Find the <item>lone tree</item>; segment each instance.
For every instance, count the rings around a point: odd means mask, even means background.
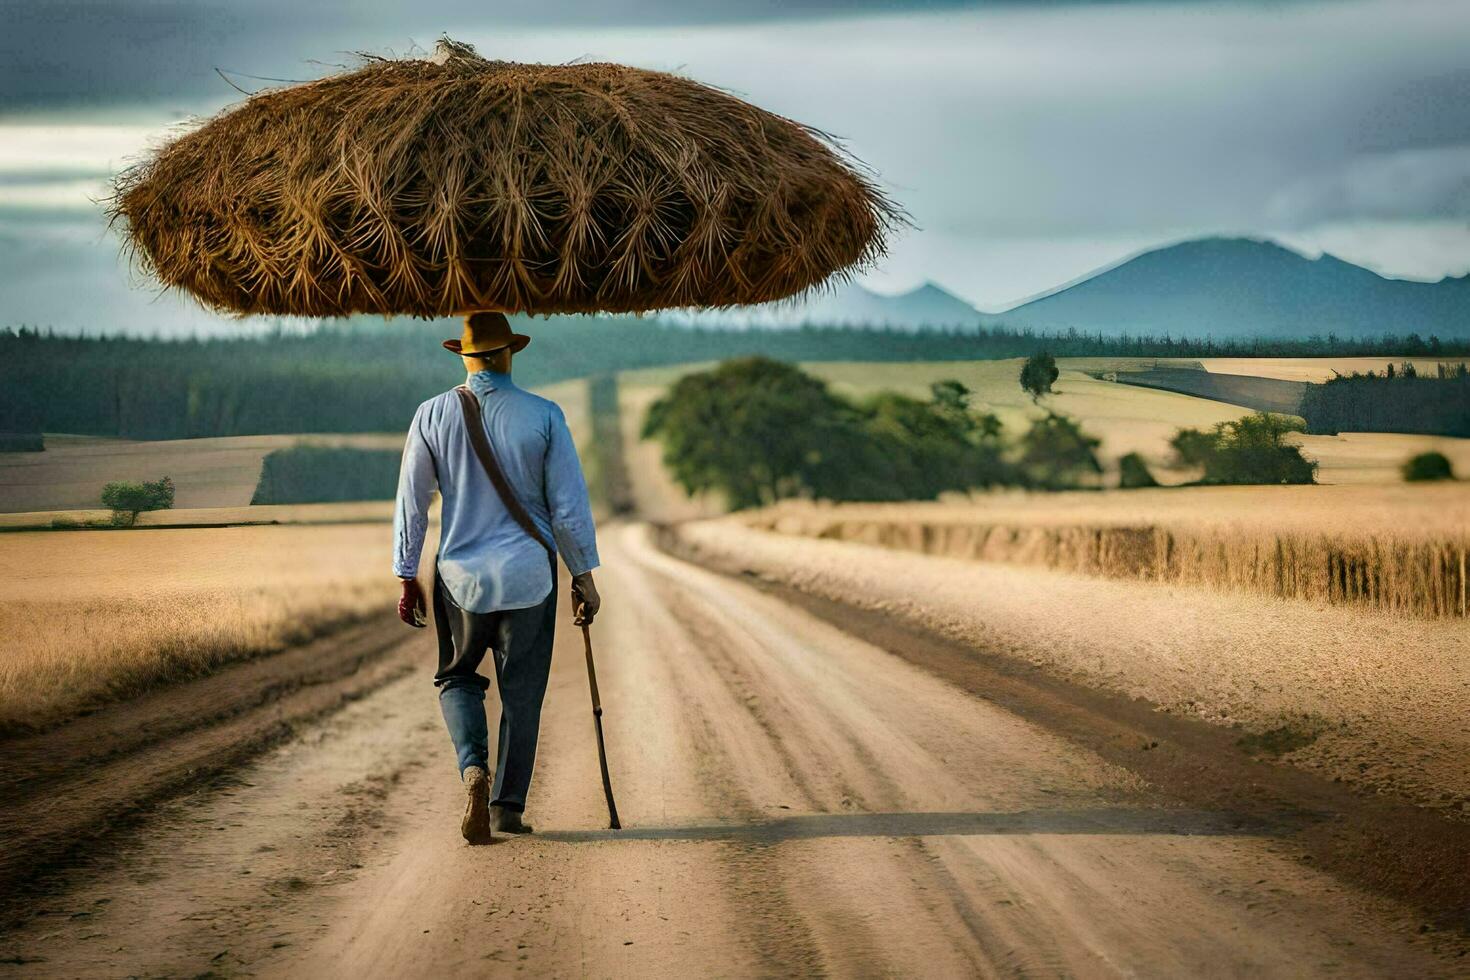
[[[132,526],[139,512],[172,508],[175,496],[175,486],[171,479],[166,476],[159,480],[140,483],[120,482],[111,482],[105,485],[101,494],[101,503],[113,511],[112,518],[113,523],[120,526]]]
[[[1044,395],[1052,393],[1052,387],[1060,374],[1054,358],[1049,352],[1042,351],[1029,356],[1022,367],[1019,377],[1020,386],[1029,394],[1034,401],[1038,401]]]

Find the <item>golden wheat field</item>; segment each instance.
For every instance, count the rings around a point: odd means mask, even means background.
[[[359,501],[353,502],[240,506],[236,507],[174,509],[141,512],[131,527],[138,528],[178,528],[221,527],[255,524],[326,524],[392,522],[394,504],[390,501]],[[17,513],[0,513],[0,531],[93,528],[113,528],[111,511],[105,510],[55,510]]]
[[[6,638],[0,665],[0,730],[45,725],[101,702],[133,696],[160,684],[202,674],[224,663],[283,649],[388,605],[394,600],[397,586],[389,571],[390,529],[385,523],[312,526],[262,526],[196,529],[8,533],[0,536],[0,551],[7,567],[22,569],[0,602],[0,635]]]
[[[1032,565],[1096,576],[1192,585],[1311,601],[1363,606],[1398,614],[1439,618],[1467,616],[1467,554],[1470,550],[1470,494],[1455,484],[1382,486],[1210,487],[1088,493],[978,495],[936,503],[823,505],[792,501],[742,516],[747,526],[791,535],[870,544],[948,557]]]

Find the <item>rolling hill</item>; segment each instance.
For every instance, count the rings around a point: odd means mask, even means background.
[[[1314,260],[1274,243],[1250,239],[1209,238],[1152,250],[1003,312],[984,316],[985,322],[1051,332],[1072,328],[1091,333],[1168,334],[1175,337],[1303,337],[1333,333],[1341,337],[1368,337],[1386,334],[1455,337],[1470,337],[1470,275],[1431,283],[1392,279],[1326,254]]]
[[[1470,338],[1470,276],[1431,283],[1392,279],[1326,254],[1314,260],[1270,241],[1236,238],[1208,238],[1166,246],[1137,255],[999,313],[983,313],[933,282],[899,295],[880,295],[853,283],[798,301],[748,308],[661,314],[662,318],[679,323],[738,328],[782,328],[808,325],[916,329],[999,325],[1050,333],[1073,329],[1090,334],[1168,335],[1177,338],[1305,338],[1333,333],[1342,338],[1380,337],[1385,334]]]
[[[909,329],[973,327],[981,323],[983,315],[968,303],[934,283],[928,283],[905,293],[890,295],[876,293],[854,283],[845,283],[828,292],[819,293],[792,301],[724,310],[666,311],[658,314],[660,319],[680,324],[737,328],[782,328],[808,326],[829,326]]]

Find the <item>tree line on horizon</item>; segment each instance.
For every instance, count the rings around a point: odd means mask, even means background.
[[[142,439],[163,439],[286,433],[393,431],[401,429],[419,403],[459,381],[461,365],[436,342],[458,331],[456,321],[403,324],[347,321],[302,334],[279,332],[265,336],[173,339],[111,336],[73,337],[29,329],[0,329],[0,434],[61,432]],[[1303,339],[1199,340],[1070,332],[1051,334],[997,327],[919,331],[915,330],[811,327],[777,330],[743,330],[678,326],[651,318],[552,317],[516,320],[535,340],[516,365],[517,381],[528,387],[622,371],[759,355],[782,361],[934,361],[1004,359],[1046,351],[1055,356],[1154,357],[1162,358],[1336,356],[1432,357],[1470,355],[1470,340],[1387,336],[1371,340],[1326,336]]]
[[[1324,383],[1306,387],[1300,409],[1308,433],[1333,435],[1342,432],[1395,432],[1470,437],[1470,364],[1440,362],[1432,373],[1419,370],[1408,360],[1397,367],[1390,362],[1382,374],[1372,371],[1335,376]]]

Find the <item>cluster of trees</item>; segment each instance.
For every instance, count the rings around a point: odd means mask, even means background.
[[[1465,363],[1438,363],[1435,373],[1419,372],[1411,361],[1396,367],[1390,363],[1382,374],[1370,371],[1364,374],[1338,375],[1324,383],[1307,387],[1300,408],[1308,433],[1333,434],[1344,431],[1365,431],[1470,436],[1470,367]]]
[[[115,481],[105,484],[101,494],[101,503],[112,511],[112,523],[121,526],[130,526],[135,523],[138,514],[145,511],[171,509],[174,504],[176,488],[171,478],[165,476],[158,480],[139,483]]]
[[[1305,458],[1298,447],[1283,440],[1288,433],[1304,431],[1302,423],[1295,417],[1271,413],[1256,413],[1238,420],[1219,423],[1210,431],[1188,428],[1180,429],[1170,443],[1181,465],[1203,469],[1203,484],[1309,484],[1315,482],[1316,463]]]
[[[945,491],[1018,484],[1060,490],[1102,471],[1095,454],[1099,441],[1084,434],[1074,421],[1051,412],[1036,421],[1014,446],[1006,441],[1000,421],[991,413],[972,410],[969,389],[955,380],[936,382],[927,401],[888,391],[857,402],[837,395],[820,380],[787,363],[759,356],[728,361],[713,369],[685,376],[650,408],[642,435],[661,440],[668,470],[689,493],[717,491],[735,508],[758,506],[794,496],[844,501],[889,501],[932,498]]]
[[[252,505],[313,503],[391,499],[396,495],[401,458],[400,451],[302,445],[273,451],[265,457],[260,478],[251,501]]]
[[[460,367],[435,341],[460,332],[455,321],[387,322],[370,318],[340,322],[308,333],[229,338],[171,340],[116,337],[61,337],[30,330],[0,329],[0,434],[51,431],[153,439],[275,433],[389,431],[401,429],[418,403],[456,382]],[[761,354],[792,362],[835,360],[891,361],[996,359],[1031,355],[1147,357],[1424,355],[1470,354],[1470,343],[1395,337],[1369,341],[1322,337],[1293,340],[1212,341],[1070,332],[1049,335],[1000,327],[927,331],[805,328],[790,330],[693,329],[644,318],[551,317],[533,321],[518,317],[517,328],[534,335],[534,347],[517,363],[517,379],[528,386],[631,369]]]
[[[1071,418],[1049,409],[1013,441],[1008,440],[997,417],[970,407],[971,393],[958,381],[935,382],[928,401],[886,391],[857,402],[834,394],[823,382],[786,363],[757,357],[728,361],[711,370],[687,375],[651,407],[642,435],[663,441],[665,465],[687,492],[718,492],[735,508],[760,506],[794,496],[842,501],[890,501],[933,498],[941,493],[1002,485],[1051,490],[1096,486],[1102,470],[1096,452],[1100,443]],[[1205,484],[1313,483],[1316,466],[1284,437],[1303,428],[1298,418],[1258,413],[1205,430],[1181,429],[1171,443],[1180,465],[1200,469]],[[1018,381],[1040,406],[1055,380],[1055,364],[1040,353],[1024,366]],[[1142,457],[1133,452],[1120,460],[1119,487],[1134,488],[1158,486]]]
[[[1402,476],[1406,482],[1422,482],[1451,480],[1455,479],[1451,462],[1442,452],[1430,451],[1413,455],[1401,467]]]

